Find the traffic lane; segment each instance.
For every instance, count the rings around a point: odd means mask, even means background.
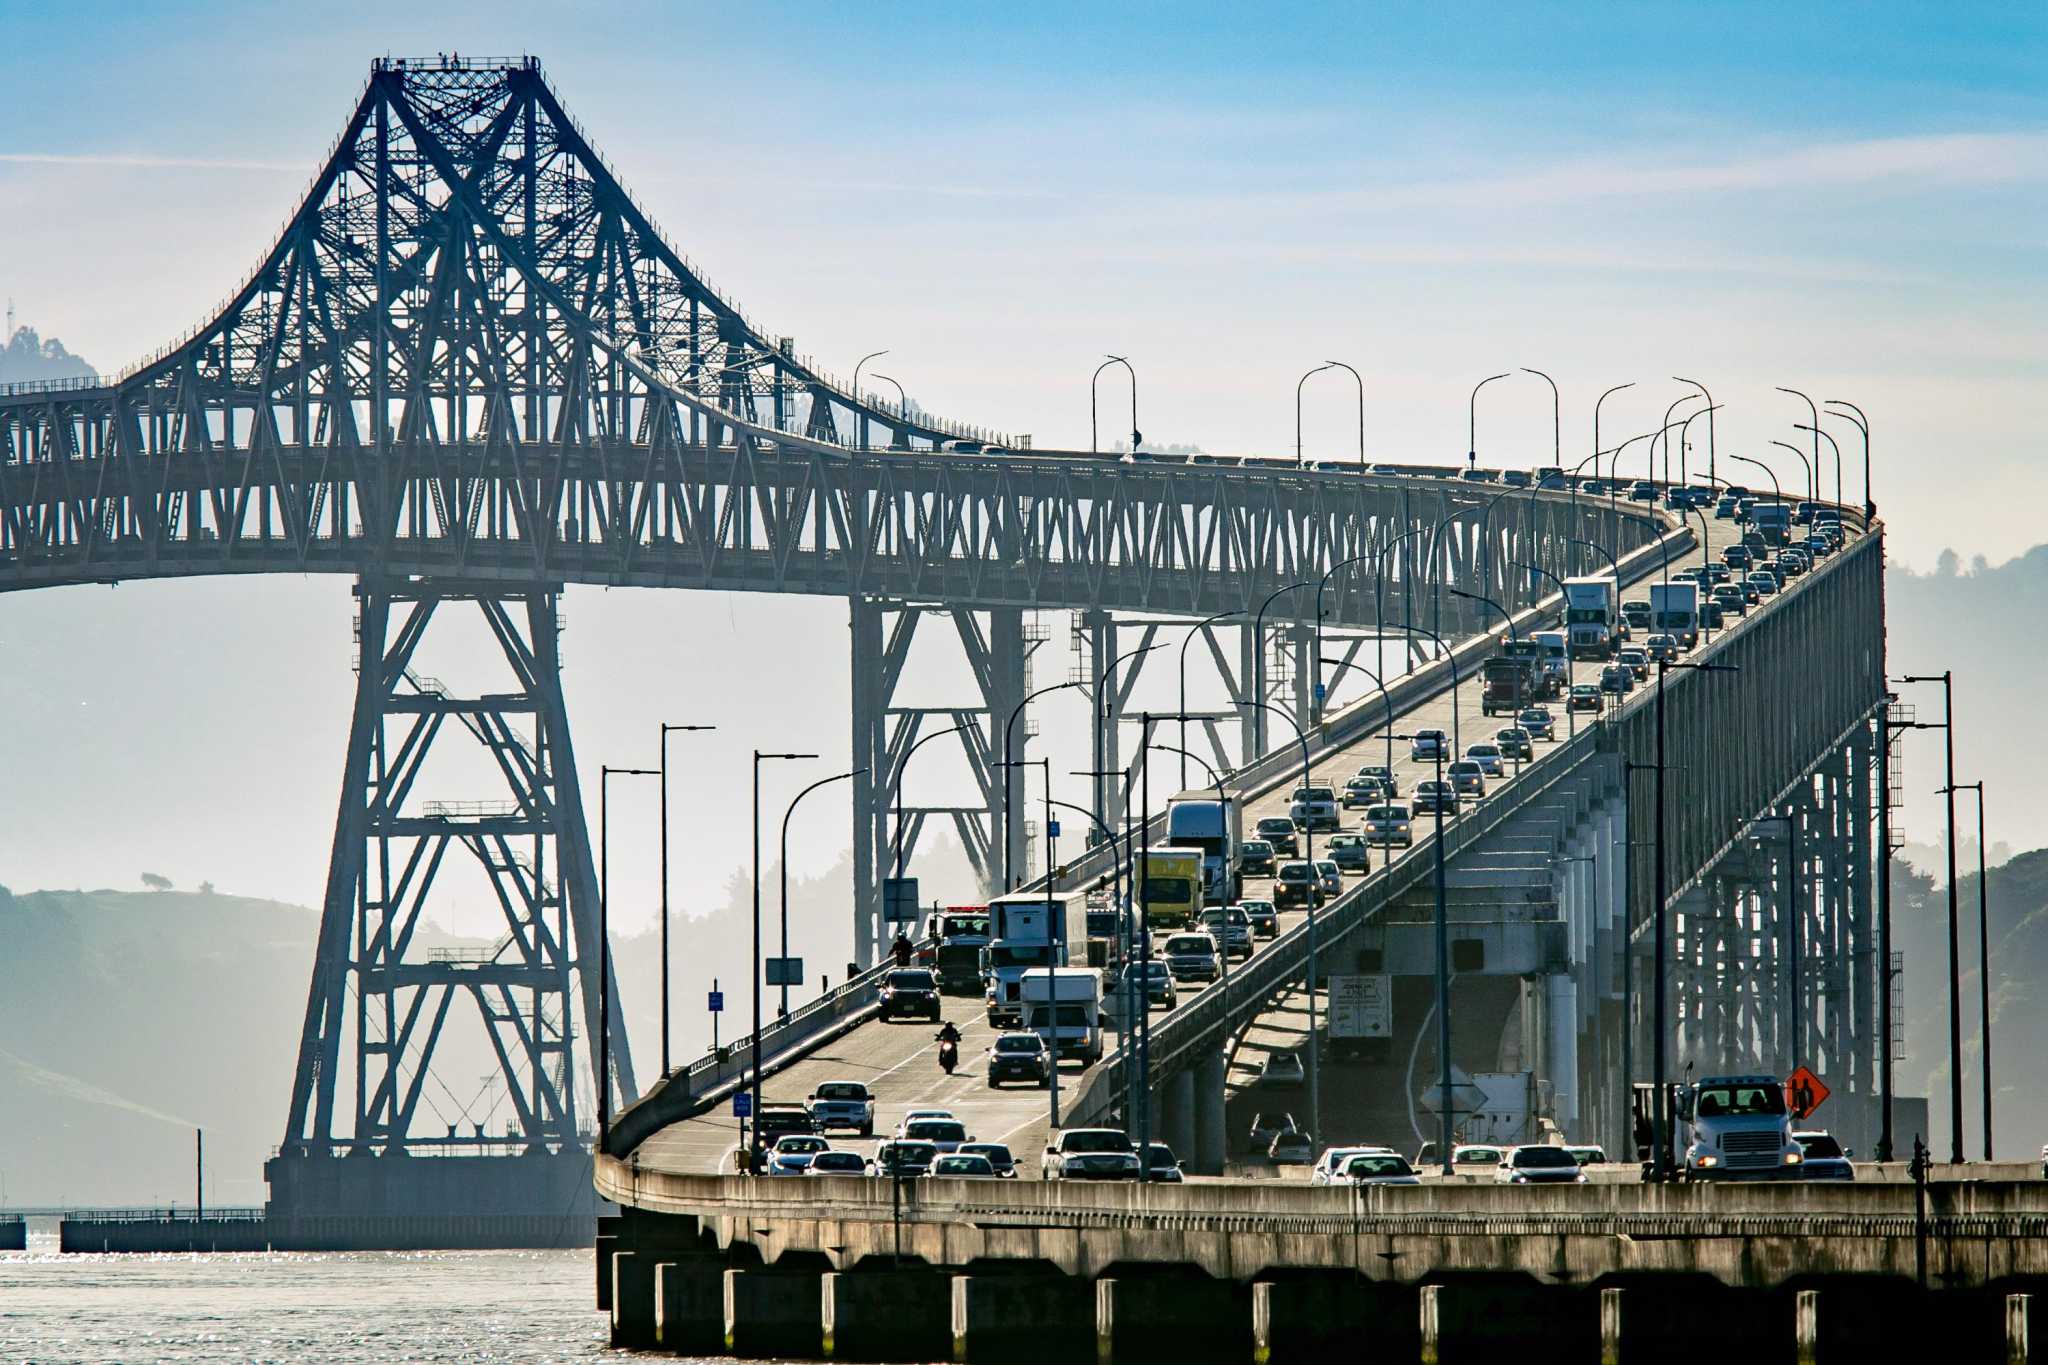
[[[869,1022],[763,1080],[763,1100],[768,1103],[800,1103],[824,1081],[849,1080],[867,1083],[876,1100],[875,1137],[866,1141],[846,1132],[827,1135],[832,1146],[872,1154],[876,1143],[892,1134],[906,1111],[923,1107],[951,1109],[981,1141],[1006,1141],[1004,1134],[1026,1129],[1045,1116],[1046,1091],[1012,1086],[993,1091],[986,1084],[986,1051],[1000,1031],[989,1027],[981,997],[943,996],[941,1016],[961,1030],[959,1066],[950,1078],[938,1067],[936,1026],[927,1021]],[[716,1111],[668,1126],[649,1138],[639,1150],[643,1164],[668,1170],[699,1172],[727,1169],[740,1138],[740,1125],[728,1101]],[[1060,1068],[1063,1091],[1079,1081],[1082,1074],[1072,1062]]]

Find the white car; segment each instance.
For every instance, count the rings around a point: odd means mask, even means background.
[[[1494,1171],[1495,1182],[1515,1184],[1563,1183],[1587,1184],[1588,1180],[1576,1156],[1562,1145],[1520,1145],[1509,1150]]]
[[[814,1154],[802,1173],[807,1176],[821,1177],[831,1175],[861,1176],[866,1173],[868,1162],[859,1152],[831,1149]]]
[[[1497,777],[1503,774],[1503,762],[1500,746],[1496,743],[1477,743],[1467,746],[1466,758],[1477,764],[1484,775]]]
[[[1448,738],[1442,729],[1424,729],[1416,732],[1411,739],[1411,759],[1415,761],[1431,761],[1448,752]]]
[[[815,1156],[829,1150],[829,1144],[823,1137],[800,1135],[788,1135],[778,1139],[768,1155],[766,1175],[772,1176],[803,1176]]]
[[[1310,1179],[1312,1184],[1321,1185],[1336,1183],[1346,1163],[1354,1156],[1387,1153],[1392,1149],[1374,1146],[1346,1146],[1327,1148],[1318,1158],[1312,1170]]]
[[[928,1119],[950,1120],[956,1117],[950,1110],[935,1108],[921,1108],[907,1111],[895,1130],[894,1136],[899,1140],[905,1138],[908,1134],[907,1130],[912,1123]]]
[[[1351,1183],[1357,1185],[1419,1185],[1420,1178],[1404,1157],[1390,1151],[1360,1153],[1348,1159],[1337,1177],[1329,1183]]]
[[[1413,844],[1412,818],[1409,807],[1405,804],[1388,803],[1367,808],[1364,821],[1365,835],[1368,843],[1388,847],[1398,846],[1407,847]]]
[[[1341,818],[1339,802],[1335,790],[1327,785],[1311,785],[1295,788],[1291,800],[1289,817],[1297,829],[1316,831],[1337,830],[1340,826]]]
[[[1478,1175],[1499,1168],[1507,1158],[1508,1148],[1490,1144],[1458,1144],[1452,1148],[1452,1165],[1454,1173],[1469,1175]]]

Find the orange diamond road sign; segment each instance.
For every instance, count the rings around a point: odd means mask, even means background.
[[[1823,1104],[1831,1092],[1821,1079],[1806,1066],[1802,1065],[1795,1069],[1785,1082],[1786,1100],[1793,1117],[1803,1121]]]

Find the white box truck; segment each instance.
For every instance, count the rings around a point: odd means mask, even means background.
[[[1104,1048],[1101,1025],[1102,989],[1100,972],[1086,968],[1029,969],[1021,975],[1020,992],[1024,1027],[1039,1034],[1057,1060],[1079,1059],[1085,1067],[1101,1060]]]
[[[1565,607],[1565,626],[1572,658],[1608,660],[1613,657],[1617,641],[1616,624],[1619,600],[1617,583],[1612,575],[1575,577],[1564,581]]]
[[[1681,648],[1689,650],[1697,645],[1699,624],[1698,603],[1698,584],[1693,581],[1652,584],[1649,589],[1651,631],[1671,634],[1677,639]]]
[[[1392,976],[1384,973],[1332,975],[1329,979],[1328,1039],[1334,1056],[1376,1059],[1389,1046],[1392,1035]]]
[[[1166,846],[1202,850],[1205,873],[1204,902],[1209,905],[1236,904],[1242,897],[1242,878],[1238,863],[1242,839],[1241,806],[1235,797],[1212,790],[1182,792],[1168,800]]]
[[[1083,945],[1074,951],[1084,953],[1087,936],[1087,900],[1083,892],[1020,892],[994,899],[989,906],[991,940],[984,952],[985,998],[988,1022],[995,1027],[1018,1027],[1024,1018],[1019,986],[1027,970],[1068,966],[1068,945]]]

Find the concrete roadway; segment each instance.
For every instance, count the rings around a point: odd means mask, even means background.
[[[877,1097],[877,1141],[891,1132],[905,1110],[924,1107],[950,1108],[980,1140],[1008,1143],[1024,1175],[1033,1175],[1050,1125],[1046,1091],[1016,1087],[994,1092],[985,1086],[984,1055],[994,1036],[978,997],[947,997],[944,1014],[962,1030],[961,1065],[950,1079],[938,1070],[933,1026],[925,1023],[867,1024],[766,1079],[763,1098],[769,1102],[799,1102],[820,1082],[833,1079],[864,1080]],[[738,1122],[727,1108],[670,1126],[650,1139],[638,1150],[642,1164],[676,1171],[714,1171],[738,1143]],[[1453,694],[1448,688],[1395,717],[1396,734],[1423,728],[1455,729],[1461,747],[1491,739],[1511,719],[1482,716],[1479,679],[1467,676]],[[1363,765],[1386,763],[1385,730],[1379,727],[1313,766],[1313,780],[1340,789]],[[1435,763],[1411,761],[1406,743],[1394,742],[1392,764],[1405,800],[1419,781],[1435,777]],[[1248,838],[1259,818],[1288,813],[1292,782],[1248,804],[1243,823]],[[1739,526],[1707,516],[1708,555],[1717,560],[1722,546],[1740,541]],[[1597,683],[1602,664],[1588,660],[1572,664],[1571,681]],[[1270,882],[1257,878],[1246,883],[1246,899],[1270,899]],[[1568,735],[1570,724],[1561,698],[1551,706],[1560,740]],[[1646,597],[1654,573],[1621,592],[1623,601]],[[834,1134],[833,1146],[872,1152],[873,1143]],[[1701,562],[1696,547],[1669,565],[1674,572]],[[1486,779],[1489,796],[1511,781],[1515,765],[1508,764],[1508,777]],[[1291,909],[1280,916],[1283,934],[1305,914]],[[1063,1085],[1082,1075],[1076,1063],[1061,1066]],[[1276,1020],[1278,1037],[1301,1034],[1301,1027]],[[1345,812],[1345,829],[1356,829],[1360,812]],[[1251,1078],[1241,1072],[1230,1077],[1233,1091]],[[1320,859],[1328,836],[1318,833],[1314,843]],[[1183,1002],[1204,987],[1182,985]],[[1333,1140],[1367,1139],[1363,1135],[1335,1134]],[[1387,653],[1397,660],[1400,644],[1391,642]],[[1537,743],[1538,761],[1553,746]],[[1392,1145],[1408,1146],[1398,1133]],[[1699,519],[1687,516],[1697,534]]]

